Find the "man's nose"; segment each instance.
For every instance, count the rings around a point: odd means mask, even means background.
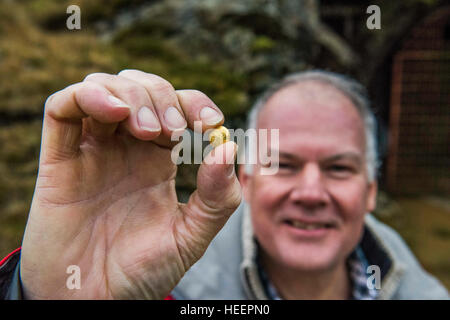
[[[291,192],[290,196],[291,200],[298,204],[308,208],[314,208],[314,209],[325,206],[327,202],[327,195],[320,167],[316,164],[308,163],[301,170],[296,178],[295,184]]]

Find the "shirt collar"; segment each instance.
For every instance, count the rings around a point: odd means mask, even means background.
[[[351,299],[356,300],[376,300],[379,291],[373,286],[369,286],[369,277],[367,273],[367,269],[368,265],[362,249],[358,246],[347,259],[347,268],[351,282],[352,288],[352,294]],[[276,289],[270,281],[262,266],[257,258],[256,262],[261,280],[266,293],[269,299],[274,300],[281,300],[281,299]]]

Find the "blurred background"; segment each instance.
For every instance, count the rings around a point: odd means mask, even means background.
[[[157,74],[169,80],[176,89],[194,88],[205,92],[225,112],[227,126],[231,128],[243,127],[248,110],[255,99],[267,86],[287,73],[314,68],[320,68],[352,75],[367,87],[379,122],[380,152],[383,162],[380,172],[380,191],[376,216],[396,229],[404,238],[425,268],[440,279],[450,290],[450,6],[439,0],[368,1],[338,0],[152,0],[84,0],[80,1],[34,0],[0,0],[0,258],[20,245],[33,193],[38,166],[44,102],[50,94],[82,79],[91,72],[116,73],[125,68],[134,68]],[[195,187],[196,165],[181,166],[177,178],[177,190],[181,201],[185,200]],[[66,22],[70,15],[65,10],[74,3],[81,8],[81,30],[68,30]],[[367,29],[366,22],[370,15],[365,10],[374,3],[381,8],[381,29]]]

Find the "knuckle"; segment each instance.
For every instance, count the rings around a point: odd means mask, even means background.
[[[191,93],[193,95],[203,99],[209,99],[209,98],[206,94],[199,90],[196,89],[193,89],[189,90]]]
[[[194,89],[184,89],[186,90],[181,90],[177,91],[181,96],[184,100],[189,101],[196,104],[197,105],[202,105],[202,104],[215,106],[215,103],[206,94],[201,91]]]
[[[87,75],[84,79],[83,82],[88,81],[95,81],[100,79],[101,78],[110,77],[111,75],[106,73],[96,72],[97,73],[92,73]]]
[[[47,98],[44,105],[44,114],[51,114],[58,113],[59,105],[60,101],[65,101],[70,95],[84,87],[84,83],[80,82],[81,83],[76,83],[68,86],[65,88],[60,90],[53,93],[49,96]]]
[[[164,79],[157,77],[160,79],[156,79],[154,82],[152,86],[154,91],[156,91],[160,93],[166,93],[175,92],[175,90],[171,83]]]
[[[46,111],[51,107],[52,103],[53,100],[54,102],[55,96],[59,94],[59,90],[58,92],[56,92],[47,97],[46,102],[45,100],[44,108]]]
[[[87,81],[89,82],[82,82],[74,85],[73,87],[73,91],[74,95],[79,96],[88,95],[93,93],[91,92],[96,92],[96,93],[101,91],[105,88],[100,84],[95,82]]]
[[[83,83],[77,83],[70,85],[60,90],[53,93],[49,96],[47,98],[44,105],[45,109],[47,109],[53,105],[54,103],[59,97],[69,95],[72,90],[76,90],[82,87],[83,87]]]
[[[143,97],[147,97],[147,93],[144,87],[143,87],[136,83],[126,82],[122,85],[123,94],[133,101],[138,101],[142,100]]]
[[[137,74],[142,72],[136,69],[124,69],[120,71],[117,75],[119,76],[123,76]]]

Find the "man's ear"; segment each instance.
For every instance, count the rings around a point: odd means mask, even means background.
[[[243,164],[239,166],[238,171],[238,178],[240,182],[243,194],[244,200],[249,203],[250,195],[251,175],[245,172],[245,164]]]
[[[377,193],[378,187],[377,181],[372,181],[374,182],[369,183],[368,187],[368,191],[366,203],[367,212],[371,212],[375,210],[376,206]]]

